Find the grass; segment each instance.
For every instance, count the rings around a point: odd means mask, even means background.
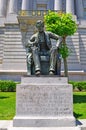
[[[0,92],[0,120],[9,120],[13,119],[13,118],[15,115],[15,104],[16,96],[15,98],[16,93],[14,92]],[[76,118],[81,119],[86,119],[86,92],[74,92],[74,114]]]
[[[74,92],[74,116],[78,119],[86,119],[86,92]]]
[[[13,119],[13,118],[15,114],[15,101],[16,97],[15,96],[15,92],[0,92],[0,120],[9,120]]]

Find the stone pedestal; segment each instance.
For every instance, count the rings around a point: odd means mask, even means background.
[[[13,120],[13,126],[16,127],[62,127],[75,126],[75,119],[73,116],[73,98],[72,89],[72,85],[68,84],[67,82],[67,78],[63,77],[22,77],[21,82],[22,83],[17,85],[16,105],[16,115]]]

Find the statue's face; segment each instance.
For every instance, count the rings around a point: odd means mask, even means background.
[[[37,27],[37,28],[39,32],[43,32],[44,31],[44,27],[41,26]]]
[[[44,25],[43,21],[39,20],[38,20],[36,24],[36,26],[39,32],[43,32],[44,30]]]

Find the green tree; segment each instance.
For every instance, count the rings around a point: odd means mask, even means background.
[[[67,58],[69,55],[69,50],[67,46],[66,41],[67,36],[72,35],[76,32],[77,28],[77,24],[76,23],[73,19],[73,18],[72,14],[68,14],[60,12],[59,13],[51,11],[49,11],[48,14],[47,13],[44,17],[44,20],[47,32],[48,31],[50,31],[58,35],[63,37],[63,42],[61,46],[60,52],[64,61],[64,73],[67,78],[68,76],[68,69],[67,62]]]

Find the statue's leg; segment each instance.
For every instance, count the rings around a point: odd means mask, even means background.
[[[35,67],[35,72],[40,71],[41,70],[40,63],[39,55],[38,50],[35,46],[32,50],[32,54]]]
[[[57,57],[57,75],[60,76],[61,74],[61,56],[58,52]]]
[[[27,75],[31,75],[31,61],[32,53],[28,53],[27,56]]]
[[[50,74],[54,74],[55,73],[56,61],[57,56],[56,58],[57,54],[57,49],[56,48],[52,48],[50,52],[50,70],[49,68]]]

